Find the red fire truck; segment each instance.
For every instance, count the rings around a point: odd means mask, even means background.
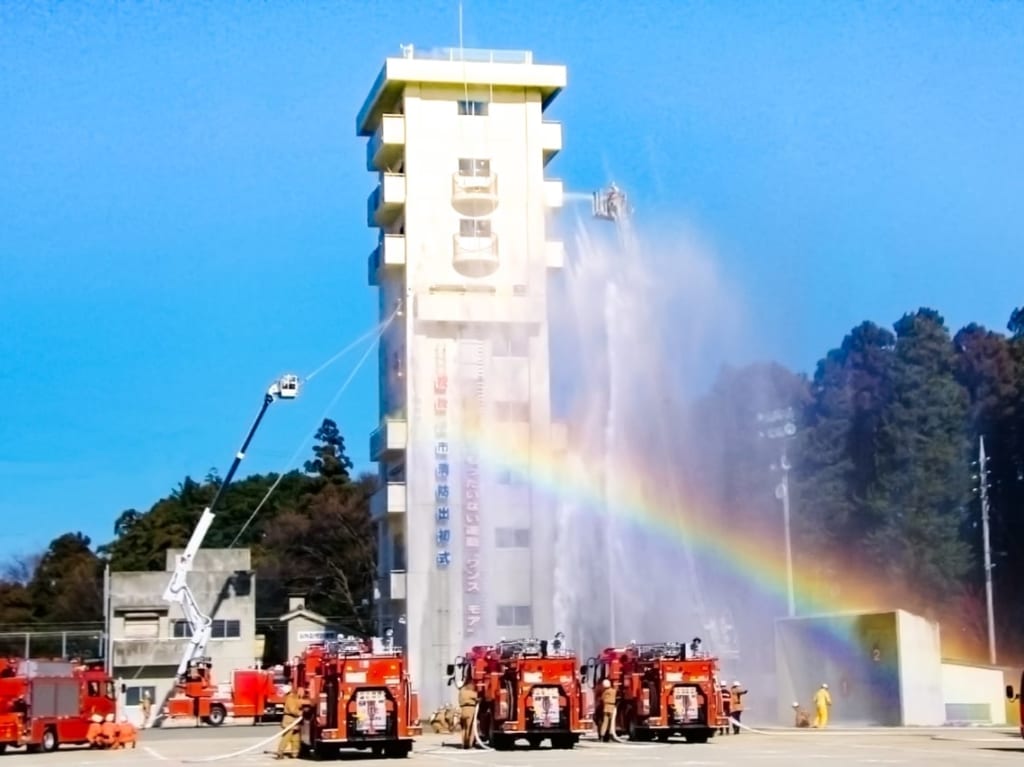
[[[223,724],[227,717],[244,718],[253,717],[253,725],[263,721],[279,721],[283,714],[283,702],[288,679],[286,669],[241,669],[233,671],[230,688],[223,689],[215,683],[209,658],[198,658],[190,660],[185,676],[176,686],[175,695],[168,700],[164,710],[164,716],[171,718],[193,717],[200,721],[215,727]]]
[[[460,684],[469,681],[475,685],[478,694],[477,731],[481,740],[497,750],[510,749],[517,739],[525,739],[534,749],[548,738],[555,749],[572,749],[589,727],[590,719],[588,712],[592,707],[589,691],[584,691],[575,654],[563,648],[563,637],[559,633],[550,647],[547,640],[532,639],[504,641],[492,646],[477,646],[448,666],[447,673],[454,681],[457,671],[461,673]]]
[[[350,637],[308,647],[293,668],[293,686],[305,689],[309,705],[305,707],[300,732],[300,757],[336,758],[342,749],[371,750],[375,755],[403,759],[411,752],[414,738],[422,733],[417,694],[413,690],[404,653],[393,645],[389,636],[384,640],[366,640]]]
[[[104,716],[116,713],[116,694],[114,681],[102,670],[102,664],[82,664],[60,660],[11,660],[0,662],[0,754],[10,748],[25,747],[27,752],[54,751],[61,745],[85,744],[91,716],[97,714]]]
[[[722,720],[717,661],[714,657],[701,653],[687,657],[684,644],[675,642],[655,644],[631,644],[623,648],[609,648],[588,662],[590,685],[597,690],[606,678],[617,691],[615,732],[628,734],[631,740],[645,741],[657,738],[667,741],[672,734],[682,735],[688,742],[702,743],[713,737]]]

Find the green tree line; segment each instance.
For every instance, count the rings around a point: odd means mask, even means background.
[[[302,468],[280,477],[275,474],[249,476],[228,487],[217,510],[217,519],[207,536],[204,547],[250,547],[257,581],[257,618],[275,618],[285,612],[289,593],[302,593],[309,608],[336,619],[356,632],[368,630],[375,569],[375,550],[370,521],[369,500],[377,485],[374,475],[349,476],[353,466],[335,422],[326,418],[317,432],[313,456]],[[112,541],[97,546],[79,531],[58,536],[39,556],[11,560],[0,574],[0,625],[5,631],[60,628],[73,629],[103,621],[103,570],[108,563],[113,571],[164,571],[167,548],[184,548],[204,508],[211,502],[222,480],[214,469],[200,482],[187,476],[170,494],[145,511],[127,509],[115,519]],[[260,512],[247,525],[254,510],[276,481],[281,480]]]
[[[710,509],[727,510],[729,526],[783,552],[781,504],[773,491],[779,483],[783,441],[788,457],[793,555],[805,611],[829,606],[911,609],[941,622],[943,636],[955,635],[982,660],[987,642],[978,451],[980,437],[985,437],[997,642],[1005,658],[1024,650],[1024,603],[1019,590],[1024,581],[1024,307],[1013,312],[1004,334],[972,323],[952,334],[940,313],[925,307],[899,318],[890,328],[866,321],[851,329],[838,346],[825,354],[810,377],[769,362],[724,370],[695,409],[693,432],[702,436],[689,462],[689,480],[711,498]],[[766,439],[757,414],[791,407],[797,429],[791,439]]]

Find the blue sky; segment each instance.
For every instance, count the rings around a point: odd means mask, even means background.
[[[0,373],[5,403],[0,425],[0,558],[37,549],[64,530],[81,529],[99,543],[110,538],[116,514],[128,507],[147,508],[188,474],[201,477],[211,465],[225,471],[270,379],[286,369],[305,374],[375,322],[376,292],[365,283],[365,262],[375,238],[365,224],[365,200],[373,184],[353,119],[384,58],[406,42],[428,47],[458,43],[458,3],[25,3],[9,0],[0,5]],[[922,304],[938,307],[954,330],[972,319],[1002,330],[1013,306],[1024,303],[1024,138],[1024,7],[1013,3],[698,2],[594,3],[465,0],[465,45],[533,50],[538,60],[568,65],[569,85],[551,112],[565,124],[565,150],[549,168],[570,190],[587,191],[614,178],[630,192],[641,218],[688,222],[710,240],[757,326],[749,356],[771,357],[805,371],[851,327],[866,317],[886,324]],[[315,426],[354,362],[354,356],[324,372],[297,403],[275,405],[241,472],[280,470]],[[329,413],[339,422],[357,466],[367,464],[367,437],[378,416],[373,358]]]

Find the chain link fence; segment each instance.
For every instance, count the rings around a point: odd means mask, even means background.
[[[105,656],[106,640],[102,628],[92,629],[79,629],[70,630],[34,630],[0,632],[0,657],[101,659]]]

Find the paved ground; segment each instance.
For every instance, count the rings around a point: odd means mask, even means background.
[[[1017,732],[990,730],[955,730],[947,728],[940,731],[835,731],[817,732],[782,730],[716,738],[709,744],[602,744],[587,739],[572,751],[530,750],[525,748],[514,752],[464,751],[454,747],[455,736],[428,735],[418,740],[413,755],[404,763],[435,767],[539,767],[573,764],[583,767],[711,767],[715,765],[756,765],[760,767],[784,767],[807,764],[847,767],[866,765],[901,765],[909,767],[1024,765],[1024,742]],[[193,731],[144,732],[138,750],[114,752],[63,749],[52,755],[27,755],[14,751],[1,758],[0,767],[25,767],[42,764],[57,767],[83,767],[152,765],[157,762],[223,765],[227,767],[272,763],[272,757],[263,750],[273,748],[275,734],[273,727],[236,727]],[[344,762],[378,762],[356,752]],[[261,747],[260,742],[269,738],[270,742]]]

